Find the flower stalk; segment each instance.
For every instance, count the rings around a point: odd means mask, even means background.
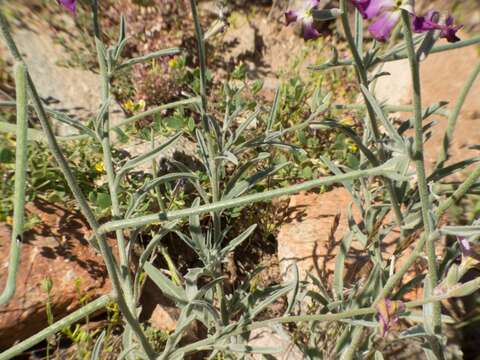
[[[348,14],[347,0],[341,0],[340,4],[341,20],[347,42],[353,57],[358,81],[363,86],[368,89],[369,87],[367,70],[358,50],[351,29]],[[377,122],[374,109],[372,107],[365,94],[362,91],[362,94],[367,111],[369,122],[369,126],[372,132],[374,140],[378,147],[379,157],[380,161],[385,161],[385,155],[383,147],[380,141],[380,131]],[[384,178],[385,182],[397,223],[402,230],[403,217],[397,195],[392,181],[388,178]],[[403,229],[401,234],[403,238]]]
[[[21,62],[17,62],[15,66],[16,106],[16,150],[15,154],[16,158],[15,169],[14,196],[14,208],[8,270],[8,274],[5,288],[0,297],[0,306],[5,304],[14,296],[16,288],[16,281],[20,259],[20,251],[23,238],[24,224],[24,212],[27,168],[28,162],[27,156],[28,154],[28,135],[27,131],[28,127],[28,119],[27,78],[26,66]]]
[[[421,92],[421,88],[419,66],[419,61],[416,54],[413,42],[413,38],[410,15],[407,11],[402,11],[402,17],[405,39],[411,72],[413,91],[414,123],[414,159],[416,167],[416,172],[421,205],[421,210],[425,236],[427,238],[426,245],[426,250],[428,262],[428,270],[430,285],[433,290],[438,284],[438,273],[434,241],[429,235],[434,231],[432,221],[429,214],[429,210],[431,206],[428,187],[426,180],[424,157],[422,115]],[[433,302],[433,308],[434,308],[432,321],[436,334],[441,334],[441,311],[439,302]]]

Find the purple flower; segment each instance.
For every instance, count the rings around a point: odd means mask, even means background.
[[[411,14],[413,14],[413,0],[352,0],[353,5],[359,10],[364,19],[373,20],[375,21],[369,26],[369,31],[376,40],[383,42],[389,38],[393,29],[400,19],[402,9],[407,11]]]
[[[416,16],[416,14],[413,18],[412,25],[413,31],[419,33],[431,30],[438,29],[438,23],[440,16],[439,12],[433,10],[429,10],[425,16]]]
[[[448,16],[446,20],[444,25],[441,25],[441,32],[440,37],[447,39],[448,42],[457,42],[461,40],[456,34],[458,30],[462,28],[464,26],[460,25],[456,26],[453,25],[453,21],[454,21],[452,16]]]
[[[469,241],[467,237],[461,236],[457,236],[457,241],[458,241],[461,253],[463,258],[473,257],[474,253],[474,252]]]
[[[467,237],[457,236],[457,239],[462,257],[461,264],[461,268],[467,270],[474,267],[478,267],[480,264],[480,255],[477,250],[473,247],[471,242]]]
[[[401,301],[394,301],[385,298],[378,303],[376,307],[377,309],[377,318],[379,322],[381,335],[383,337],[391,330],[395,329],[397,325],[399,318],[399,314],[405,310],[405,304]]]
[[[59,4],[63,5],[65,8],[73,14],[77,13],[76,12],[76,0],[57,0]]]
[[[314,21],[312,12],[317,8],[319,4],[319,0],[306,0],[301,10],[290,10],[285,13],[286,22],[287,26],[293,23],[298,21],[302,23],[303,29],[303,36],[305,40],[316,39],[321,35],[314,26]]]
[[[458,30],[462,28],[462,26],[454,26],[454,20],[452,16],[447,17],[444,23],[440,23],[440,14],[436,11],[431,10],[424,16],[414,16],[412,23],[413,25],[413,31],[418,33],[433,30],[440,30],[440,37],[445,39],[449,42],[456,42],[461,40],[456,34]]]

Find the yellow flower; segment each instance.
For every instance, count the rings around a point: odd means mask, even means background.
[[[358,146],[355,144],[351,144],[349,145],[349,149],[352,153],[356,153],[358,150]]]
[[[142,99],[137,102],[136,104],[134,101],[130,100],[126,101],[123,105],[125,109],[131,112],[139,111],[143,111],[145,109],[146,105],[146,104],[145,100]]]
[[[354,118],[351,116],[346,116],[346,117],[340,120],[340,122],[342,125],[349,126],[353,126],[355,123]]]
[[[131,100],[126,101],[124,104],[123,103],[125,109],[129,111],[134,111],[135,107],[135,103]]]
[[[168,61],[168,66],[173,69],[177,68],[178,66],[178,62],[176,58],[173,58]]]
[[[103,162],[97,162],[99,163],[95,164],[95,169],[98,173],[102,173],[105,172],[105,168]]]
[[[7,216],[6,219],[6,223],[11,226],[13,223],[13,218],[11,216]]]
[[[137,108],[142,111],[145,109],[146,105],[146,103],[144,99],[140,99],[142,100],[139,100]]]

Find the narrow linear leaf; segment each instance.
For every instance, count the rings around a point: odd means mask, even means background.
[[[92,353],[90,359],[93,360],[99,360],[102,358],[100,358],[103,346],[104,340],[106,335],[106,331],[104,329],[98,337],[93,348]]]
[[[375,98],[365,86],[361,85],[361,89],[364,94],[375,112],[377,116],[384,126],[390,137],[398,144],[403,146],[404,142],[402,137],[398,133],[398,132],[386,116],[384,112]]]
[[[182,287],[176,285],[169,279],[158,269],[151,264],[150,262],[146,262],[144,266],[145,270],[148,275],[165,295],[173,300],[178,303],[183,304],[187,304],[187,297],[185,291]]]
[[[169,147],[173,145],[182,136],[183,132],[179,132],[173,136],[165,142],[154,149],[146,153],[136,157],[126,162],[119,171],[117,176],[118,180],[115,180],[118,182],[121,177],[129,170],[142,164],[149,161],[154,158],[164,150]]]
[[[255,224],[253,225],[252,225],[246,230],[241,234],[234,239],[229,242],[221,251],[221,256],[223,257],[227,255],[227,254],[231,252],[251,235],[256,228],[258,226]]]
[[[163,49],[140,57],[133,58],[129,60],[126,61],[116,68],[118,70],[132,66],[141,63],[147,62],[156,58],[167,56],[174,56],[180,54],[182,50],[179,48],[171,48],[167,49]]]
[[[271,111],[267,120],[267,127],[266,131],[269,132],[272,130],[274,122],[277,116],[278,111],[280,104],[280,97],[282,89],[282,87],[278,86],[275,92],[275,95]]]

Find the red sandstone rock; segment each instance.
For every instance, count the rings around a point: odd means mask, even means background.
[[[51,204],[42,203],[34,205],[28,204],[27,209],[28,213],[37,215],[42,221],[26,234],[22,246],[16,293],[9,303],[0,307],[0,348],[7,347],[34,334],[48,325],[46,311],[47,293],[41,283],[47,278],[51,279],[53,286],[51,292],[51,303],[54,319],[58,320],[80,307],[80,297],[86,297],[89,302],[104,294],[109,293],[111,288],[101,256],[88,244],[86,239],[90,232],[82,217],[77,213],[69,211]],[[4,288],[7,275],[8,259],[11,233],[8,226],[0,223],[0,266],[2,270],[0,274],[0,290]]]

